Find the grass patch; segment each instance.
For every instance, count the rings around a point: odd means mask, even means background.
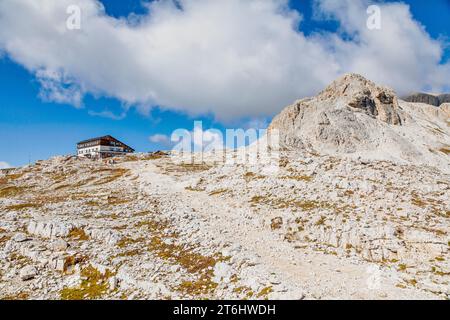
[[[263,298],[268,299],[268,295],[273,292],[273,290],[272,286],[269,286],[264,288],[257,294],[257,298]]]
[[[90,200],[84,203],[84,204],[91,207],[99,207],[100,205],[100,203],[96,201],[92,200]]]
[[[270,225],[272,230],[277,230],[281,228],[283,224],[283,219],[280,217],[276,217],[271,220],[271,225]]]
[[[211,280],[211,276],[205,275],[194,281],[183,281],[179,286],[174,289],[181,292],[192,296],[205,295],[212,293],[217,287],[219,285]]]
[[[163,165],[159,165],[158,167],[165,171],[165,173],[169,174],[172,173],[194,173],[206,171],[211,169],[213,166],[203,163],[199,164],[193,163],[179,163],[181,164]]]
[[[196,279],[184,281],[174,289],[186,295],[194,296],[211,294],[217,288],[217,283],[212,281],[213,272],[212,270],[217,262],[226,260],[221,255],[217,257],[205,256],[195,252],[187,246],[183,246],[175,244],[170,244],[166,243],[158,236],[153,236],[149,245],[149,250],[161,259],[168,261],[171,265],[179,265],[187,271],[196,277]]]
[[[427,202],[426,202],[421,199],[415,194],[413,194],[411,201],[412,204],[418,207],[423,208],[427,205]]]
[[[25,173],[26,172],[21,172],[23,173],[10,174],[6,176],[6,179],[10,180],[8,181],[13,181],[21,178]]]
[[[124,157],[123,158],[121,162],[134,162],[139,161],[139,157],[135,155],[127,155]]]
[[[124,237],[118,241],[116,245],[120,248],[124,248],[130,245],[137,243],[141,243],[145,241],[145,239],[143,238],[139,238],[135,239],[127,237]]]
[[[125,251],[121,253],[120,253],[115,257],[130,257],[142,254],[143,251],[140,249],[133,249],[131,250]]]
[[[175,244],[168,244],[162,241],[160,237],[155,236],[152,239],[149,246],[149,249],[156,254],[159,258],[181,266],[189,272],[192,273],[199,273],[203,272],[208,269],[214,267],[219,260],[213,257],[206,256],[193,252],[192,249],[188,248]]]
[[[309,211],[315,209],[331,209],[335,207],[325,202],[321,202],[312,200],[294,200],[284,199],[270,198],[259,196],[254,196],[250,201],[253,205],[262,204],[268,205],[276,209],[285,209],[289,208],[300,209],[304,211]]]
[[[11,238],[11,236],[3,235],[1,235],[0,238],[0,244],[2,244],[10,240]]]
[[[194,188],[190,186],[185,187],[185,190],[195,192],[202,192],[206,190],[203,188]]]
[[[345,196],[350,196],[354,195],[354,191],[352,190],[346,190],[344,193]]]
[[[96,186],[107,184],[115,181],[131,171],[128,169],[121,168],[117,168],[115,169],[100,169],[96,171],[92,172],[94,173],[103,172],[109,172],[108,176],[102,178],[93,183],[93,185],[98,185]]]
[[[89,236],[85,233],[84,229],[80,228],[73,228],[68,235],[68,237],[74,240],[80,241],[84,241],[89,240]]]
[[[439,270],[434,266],[431,267],[431,272],[436,275],[439,276],[449,276],[450,274],[450,272],[444,272],[440,270]]]
[[[25,187],[13,186],[8,186],[1,189],[0,190],[0,198],[7,198],[17,196],[21,194],[25,191],[26,188]]]
[[[155,152],[149,153],[143,156],[131,155],[127,155],[127,156],[123,158],[122,162],[128,162],[145,161],[161,159],[162,158],[168,156],[168,154],[164,152],[160,151]]]
[[[443,230],[438,229],[434,229],[426,227],[422,227],[421,229],[423,229],[425,231],[436,234],[438,236],[446,236],[447,234],[447,232]]]
[[[246,286],[240,286],[233,289],[233,292],[239,295],[244,295],[245,297],[245,299],[251,299],[249,298],[253,297],[254,293],[250,287]]]
[[[181,168],[185,171],[192,172],[198,172],[210,170],[212,167],[212,166],[205,164],[193,164],[183,163],[178,166]]]
[[[243,176],[243,177],[247,182],[251,180],[262,179],[266,178],[264,177],[266,176],[261,175],[251,172],[246,172]]]
[[[20,204],[8,206],[4,209],[7,211],[19,211],[25,209],[34,208],[38,208],[42,207],[42,204],[34,203],[23,203],[25,204]]]
[[[10,295],[2,297],[0,300],[10,301],[19,300],[28,300],[29,296],[29,293],[27,292],[21,292],[14,295]]]
[[[61,300],[89,300],[98,299],[102,297],[108,291],[109,287],[108,280],[113,274],[108,270],[103,274],[92,266],[89,266],[81,270],[81,275],[82,281],[78,288],[65,288],[61,290],[60,294]]]
[[[416,286],[418,282],[416,281],[418,280],[412,279],[408,279],[410,280],[405,280],[406,283],[413,286]]]
[[[407,270],[407,265],[405,264],[400,264],[399,263],[398,268],[397,270],[399,271],[403,271]]]
[[[210,193],[208,194],[211,196],[219,195],[227,193],[230,190],[226,189],[219,189],[214,191],[213,191]]]
[[[289,179],[299,181],[307,182],[311,182],[313,179],[313,177],[305,175],[295,175],[293,176],[284,176],[280,178],[283,179]]]
[[[131,202],[131,200],[123,198],[121,198],[114,196],[109,196],[107,200],[109,205],[116,205],[125,204]]]
[[[62,184],[54,188],[55,191],[66,189],[70,189],[69,188],[73,189],[85,186],[91,182],[95,181],[95,177],[91,177],[86,179],[80,180],[72,184]],[[54,183],[57,184],[67,180],[67,177],[57,182],[59,183]]]
[[[14,252],[10,254],[9,259],[12,263],[13,261],[13,265],[18,268],[21,268],[32,263],[32,261],[30,258],[18,253]]]
[[[152,232],[161,231],[169,227],[170,226],[168,222],[168,221],[165,220],[159,221],[151,219],[149,220],[144,220],[136,223],[135,226],[138,228],[145,227],[150,231]]]
[[[163,158],[168,156],[168,154],[162,151],[159,151],[155,152],[148,154],[143,157],[143,160],[155,160]]]
[[[326,220],[326,217],[325,216],[321,216],[319,220],[315,223],[316,226],[320,226],[325,224]]]

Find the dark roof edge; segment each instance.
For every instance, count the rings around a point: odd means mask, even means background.
[[[121,141],[115,138],[110,135],[105,135],[107,136],[103,136],[89,139],[78,142],[77,145],[85,143],[87,143],[98,140],[109,138],[111,138],[118,142],[122,143],[123,145],[132,150],[134,151],[136,150]]]
[[[114,139],[116,139],[109,135],[105,136],[97,137],[81,141],[76,144],[79,144],[91,142],[97,140],[108,138],[110,137]]]

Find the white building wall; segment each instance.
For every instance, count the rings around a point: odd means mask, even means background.
[[[78,156],[88,156],[93,158],[99,156],[100,152],[107,153],[118,153],[116,154],[124,153],[124,149],[123,147],[115,146],[95,146],[91,147],[88,147],[79,149],[78,152]]]
[[[89,156],[93,157],[98,156],[100,149],[101,151],[101,146],[92,146],[94,147],[90,147],[79,149],[78,151],[78,155],[81,156]]]

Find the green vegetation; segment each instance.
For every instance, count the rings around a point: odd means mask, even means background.
[[[118,254],[117,257],[129,257],[139,255],[143,253],[143,250],[137,249],[133,249],[131,250],[125,251]]]
[[[250,287],[246,286],[240,286],[233,289],[233,292],[238,294],[241,295],[245,295],[246,300],[247,299],[250,299],[254,294],[254,293]]]
[[[211,196],[219,195],[227,193],[230,190],[226,189],[219,189],[214,191],[213,191],[210,193],[208,194]]]
[[[109,287],[108,280],[113,274],[108,270],[103,274],[92,266],[89,266],[81,270],[81,275],[82,281],[79,287],[73,288],[65,288],[61,290],[60,294],[61,300],[72,300],[99,299],[108,291]]]
[[[257,298],[261,298],[268,299],[268,295],[273,292],[273,290],[272,286],[269,286],[264,288],[257,294]]]
[[[124,248],[130,245],[137,243],[141,243],[145,241],[145,239],[141,237],[142,238],[132,239],[134,238],[124,237],[117,242],[116,246],[120,248]]]
[[[190,186],[188,186],[184,188],[186,189],[184,190],[196,192],[202,192],[206,190],[203,188],[194,188]]]
[[[22,203],[24,204],[11,205],[6,207],[5,210],[8,211],[17,211],[30,208],[38,208],[42,207],[42,204],[38,203]]]
[[[265,177],[265,176],[253,173],[254,172],[246,172],[243,176],[244,179],[248,182],[252,180],[259,179],[264,179]]]
[[[8,198],[17,196],[23,194],[26,189],[25,187],[15,186],[8,186],[1,189],[0,190],[0,198]]]
[[[283,219],[281,217],[277,217],[271,220],[271,228],[272,230],[276,230],[281,228],[283,224]]]
[[[326,220],[326,217],[325,216],[321,216],[319,220],[315,223],[316,226],[320,226],[325,224]]]
[[[284,176],[280,178],[283,179],[290,179],[298,181],[311,182],[313,179],[313,177],[304,175],[296,175],[292,176]]]
[[[407,265],[405,264],[399,264],[398,267],[398,271],[405,271],[407,269]]]
[[[98,173],[102,173],[106,172],[109,174],[105,177],[103,177],[92,184],[99,186],[97,185],[102,185],[110,183],[115,181],[131,171],[129,169],[119,168],[115,168],[113,169],[100,169],[93,172],[93,174]]]
[[[321,202],[313,200],[293,200],[285,199],[271,198],[260,196],[254,196],[250,201],[252,205],[263,204],[268,205],[276,209],[288,209],[286,208],[300,209],[304,211],[309,211],[315,209],[336,209],[335,206],[326,202]]]
[[[215,266],[215,264],[221,260],[213,257],[204,256],[200,254],[193,252],[192,249],[183,247],[183,246],[175,244],[168,244],[163,241],[160,237],[155,236],[151,240],[149,247],[149,249],[153,252],[160,258],[168,261],[174,264],[179,265],[191,273],[198,273],[205,272],[209,269]]]
[[[218,284],[211,280],[211,276],[207,275],[202,275],[199,279],[192,281],[184,281],[177,287],[175,289],[185,294],[192,295],[190,296],[206,295],[212,292],[217,288]]]
[[[0,235],[0,245],[6,242],[11,239],[11,236],[5,235]]]

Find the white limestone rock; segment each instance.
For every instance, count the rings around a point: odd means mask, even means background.
[[[27,265],[21,269],[19,274],[20,278],[22,281],[26,281],[34,279],[37,276],[38,272],[35,266]]]

